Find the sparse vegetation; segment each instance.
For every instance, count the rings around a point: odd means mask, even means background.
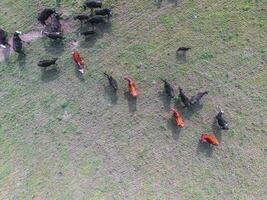
[[[245,0],[227,1],[210,0],[204,1],[185,1],[163,0],[156,3],[152,0],[104,0],[105,5],[112,6],[114,15],[106,26],[99,29],[99,36],[92,40],[86,41],[78,35],[79,23],[69,23],[66,40],[60,44],[56,44],[46,38],[41,38],[26,45],[26,58],[19,58],[17,54],[13,54],[4,62],[0,62],[0,199],[15,199],[19,200],[32,199],[130,199],[227,199],[266,200],[266,133],[267,73],[266,69],[267,57],[267,28],[266,1],[262,0],[249,1]],[[37,27],[36,16],[40,8],[58,6],[57,10],[63,13],[63,20],[67,21],[69,17],[82,11],[81,6],[82,0],[44,0],[40,1],[26,0],[0,0],[0,24],[10,35],[17,30],[25,32]],[[185,120],[185,128],[179,133],[170,124],[171,114],[166,108],[159,93],[164,87],[159,78],[168,78],[178,95],[178,86],[184,87],[187,93],[193,94],[202,88],[210,92],[203,102],[203,107],[196,112],[182,111]],[[212,132],[219,134],[213,126],[216,105],[222,106],[231,129],[221,133],[221,146],[211,149],[204,149],[197,144],[201,133]],[[127,82],[123,79],[123,75],[130,75],[136,80],[140,93],[137,103],[137,111],[133,112],[124,92],[127,91]],[[76,39],[80,42],[78,48],[86,64],[86,72],[83,79],[77,75],[71,58],[71,42]],[[111,73],[118,81],[119,87],[117,103],[112,102],[107,81],[103,74],[104,70]],[[38,59],[59,56],[58,67],[44,74],[36,65]],[[185,62],[178,62],[175,53],[179,46],[188,46],[192,48],[188,53]],[[170,106],[177,105],[177,102],[172,102]]]

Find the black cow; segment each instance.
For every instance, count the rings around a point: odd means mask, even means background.
[[[21,32],[17,31],[13,34],[13,50],[18,53],[22,53],[22,42],[23,42],[20,37],[19,34],[20,36]]]
[[[56,64],[56,62],[58,59],[59,58],[55,58],[51,60],[42,60],[37,63],[38,66],[45,68],[50,66]]]
[[[51,24],[49,26],[50,32],[60,32],[61,30],[61,24],[59,18],[60,20],[60,15],[56,13],[55,13],[51,15]]]
[[[84,2],[83,7],[85,11],[86,8],[90,8],[91,10],[91,14],[93,10],[95,8],[101,8],[102,6],[102,2],[94,0],[88,0]]]
[[[0,28],[0,45],[2,48],[6,48],[6,45],[10,46],[7,39],[7,32]]]
[[[226,130],[230,129],[229,128],[228,122],[224,119],[222,115],[225,113],[220,109],[219,113],[216,115],[216,118],[219,125],[221,129]]]
[[[87,23],[90,23],[94,28],[94,25],[101,23],[105,23],[104,17],[100,15],[94,15],[96,16],[92,16],[88,21],[87,19]]]
[[[107,74],[107,73],[104,72],[104,75],[107,76],[107,77],[109,81],[110,86],[116,91],[118,90],[118,86],[117,82],[112,76]]]
[[[177,49],[177,53],[179,51],[187,51],[191,49],[190,47],[180,47]]]
[[[197,103],[199,103],[199,102],[203,96],[208,94],[208,91],[203,91],[205,92],[199,92],[195,95],[191,97],[190,102],[191,105],[193,105]]]
[[[87,36],[95,34],[95,31],[93,30],[88,30],[90,31],[86,31],[79,33],[82,35],[86,37]]]
[[[41,11],[42,12],[38,14],[38,18],[37,18],[39,22],[43,25],[46,25],[45,21],[54,13],[56,12],[54,11],[56,10],[52,9],[45,8],[45,9]]]
[[[183,89],[179,87],[179,96],[181,99],[181,100],[183,103],[185,107],[189,107],[190,105],[190,101],[188,97],[184,94]]]
[[[174,98],[174,96],[175,96],[173,87],[168,83],[166,79],[164,80],[165,79],[161,79],[164,83],[164,88],[165,92],[170,98]]]
[[[81,14],[82,15],[78,15],[74,17],[74,20],[78,20],[82,23],[84,21],[89,20],[90,16],[89,15]]]
[[[107,14],[108,17],[112,16],[112,10],[109,8],[102,8],[100,9],[96,9],[95,11],[95,15],[99,15],[106,16]]]
[[[42,31],[42,35],[43,33],[45,35],[51,39],[57,40],[58,39],[64,39],[63,34],[62,32],[52,32]]]

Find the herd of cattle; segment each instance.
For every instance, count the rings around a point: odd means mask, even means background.
[[[88,23],[92,25],[92,30],[86,31],[81,33],[81,35],[87,36],[95,33],[94,28],[97,24],[105,22],[105,17],[109,17],[112,16],[112,12],[110,8],[102,8],[102,2],[94,0],[87,0],[83,5],[84,11],[88,8],[92,10],[90,14],[81,14],[74,17],[74,20],[78,20],[82,23]],[[39,14],[37,19],[44,27],[42,31],[42,34],[53,40],[64,39],[60,21],[60,15],[53,9],[48,9],[46,8]],[[184,106],[185,107],[189,108],[198,104],[203,97],[208,94],[208,91],[200,92],[190,98],[187,97],[182,88],[179,87],[179,96]],[[18,53],[23,53],[23,42],[20,37],[21,32],[17,31],[13,34],[12,46],[13,50]],[[79,72],[84,73],[85,67],[84,63],[81,57],[79,52],[75,49],[72,53],[73,62],[74,61]],[[128,82],[129,93],[133,98],[137,98],[139,94],[137,86],[134,80],[129,77],[124,77]],[[176,124],[179,128],[183,128],[185,125],[184,119],[181,115],[175,108],[171,108],[171,111]],[[206,142],[212,145],[219,145],[219,141],[214,134],[202,134],[200,140],[202,142]],[[219,127],[224,130],[228,130],[228,123],[223,117],[224,112],[220,109],[215,117],[217,120]],[[0,46],[3,48],[10,48],[11,46],[8,42],[7,36],[7,32],[0,28]],[[175,98],[174,90],[170,83],[167,80],[161,79],[164,84],[164,88],[166,95],[170,98]],[[45,68],[50,66],[56,64],[57,58],[49,60],[42,60],[37,63],[38,66]],[[110,85],[114,90],[116,93],[118,89],[118,84],[116,80],[110,75],[104,73],[108,80]],[[182,53],[182,54],[191,49],[188,47],[180,47],[177,49],[177,53]]]

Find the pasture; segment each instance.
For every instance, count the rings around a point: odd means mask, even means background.
[[[84,12],[81,6],[83,0],[0,0],[0,27],[9,32],[10,37],[15,30],[37,34],[42,30],[36,19],[37,14],[43,7],[54,7],[62,13],[65,38],[62,42],[54,42],[44,37],[38,37],[24,45],[26,56],[19,56],[14,53],[0,63],[0,199],[21,200],[29,199],[40,200],[68,199],[75,200],[118,199],[159,200],[163,199],[186,200],[226,199],[233,200],[266,200],[267,160],[267,39],[267,0],[207,0],[203,1],[181,0],[104,0],[104,6],[113,8],[113,17],[104,25],[97,26],[97,35],[86,40],[79,35],[80,23],[72,20],[74,15]],[[199,91],[208,90],[209,94],[203,99],[200,107],[193,112],[180,106],[178,95],[178,86],[183,88],[187,94],[192,95]],[[127,74],[135,79],[140,92],[137,102],[132,102],[127,95],[127,82],[122,78]],[[217,105],[221,106],[230,125],[230,131],[220,131],[214,121]],[[200,133],[215,133],[221,141],[220,146],[211,148],[199,144]],[[83,76],[77,73],[71,58],[72,49],[78,49],[86,65],[86,70]],[[166,78],[175,88],[177,99],[167,102],[163,93],[163,84],[160,78]],[[174,105],[185,118],[185,128],[178,130],[172,122],[170,110]],[[36,64],[39,59],[59,57],[57,66],[44,72]],[[112,73],[119,83],[118,99],[114,96],[103,73]],[[176,59],[176,49],[181,46],[193,47],[187,54],[186,60]]]

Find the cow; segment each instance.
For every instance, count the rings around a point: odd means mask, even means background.
[[[132,97],[137,97],[139,94],[136,84],[134,80],[128,77],[124,77],[124,79],[128,81],[128,88],[129,92]]]
[[[118,90],[118,86],[117,82],[112,76],[107,74],[107,73],[104,72],[104,74],[108,79],[110,85],[116,92]]]
[[[92,13],[94,8],[101,8],[102,6],[102,2],[94,0],[88,0],[84,2],[83,7],[85,11],[87,9],[85,8],[90,8],[91,9],[91,13]]]
[[[183,101],[184,107],[189,107],[190,105],[190,101],[188,97],[184,94],[183,89],[179,87],[179,98],[180,96],[182,103]]]
[[[224,111],[220,108],[219,107],[220,110],[218,114],[216,116],[217,121],[219,126],[220,126],[220,128],[224,130],[228,130],[229,128],[228,122],[223,118]]]
[[[164,83],[164,88],[165,92],[170,98],[174,98],[175,94],[174,96],[174,90],[172,86],[171,87],[170,83],[168,83],[166,79],[161,79]]]
[[[55,40],[60,39],[64,39],[63,34],[62,32],[51,32],[44,31],[40,32],[44,35],[45,35],[51,39]]]
[[[45,68],[45,69],[50,66],[53,65],[55,65],[57,60],[58,60],[58,58],[54,58],[50,60],[42,60],[37,63],[38,66],[41,67]]]
[[[60,20],[60,15],[56,13],[53,13],[51,16],[51,22],[49,26],[50,33],[51,32],[61,32],[61,24],[59,18]]]
[[[22,42],[23,42],[20,37],[19,34],[20,36],[21,32],[17,31],[13,34],[13,43],[12,47],[13,45],[13,50],[18,53],[22,53]]]
[[[74,20],[78,20],[82,23],[87,20],[89,20],[90,16],[89,15],[81,14],[80,15],[76,15],[74,18]]]
[[[172,114],[173,112],[173,117],[177,126],[181,128],[183,128],[185,125],[184,120],[178,111],[177,112],[175,108],[171,108]]]
[[[76,51],[72,52],[72,56],[74,61],[75,62],[79,72],[81,72],[83,75],[85,68],[85,66],[83,61],[81,57],[79,52],[75,50]]]
[[[55,13],[55,9],[50,9],[46,8],[44,9],[39,13],[37,18],[39,22],[43,25],[46,25],[45,21],[54,13]]]
[[[202,98],[203,96],[208,94],[208,91],[203,91],[205,92],[199,92],[195,95],[190,98],[190,103],[191,105],[195,105],[195,104],[199,103],[199,102]]]
[[[191,49],[190,47],[179,47],[176,52],[178,52],[183,51],[183,52],[187,51]]]
[[[112,10],[109,8],[99,8],[101,9],[96,9],[95,11],[95,15],[97,15],[108,16],[108,17],[112,16]]]
[[[211,134],[202,134],[200,140],[200,142],[205,143],[203,142],[208,142],[210,144],[217,146],[219,145],[219,142],[215,135]]]
[[[95,34],[95,31],[94,30],[90,30],[88,31],[84,31],[80,33],[82,35],[86,37],[87,36]]]
[[[6,48],[6,45],[9,46],[11,45],[8,43],[7,36],[7,32],[0,28],[0,45],[2,48]]]
[[[105,23],[104,17],[100,15],[94,15],[96,16],[92,16],[88,21],[87,19],[87,23],[90,23],[93,27],[97,24],[101,23]]]

